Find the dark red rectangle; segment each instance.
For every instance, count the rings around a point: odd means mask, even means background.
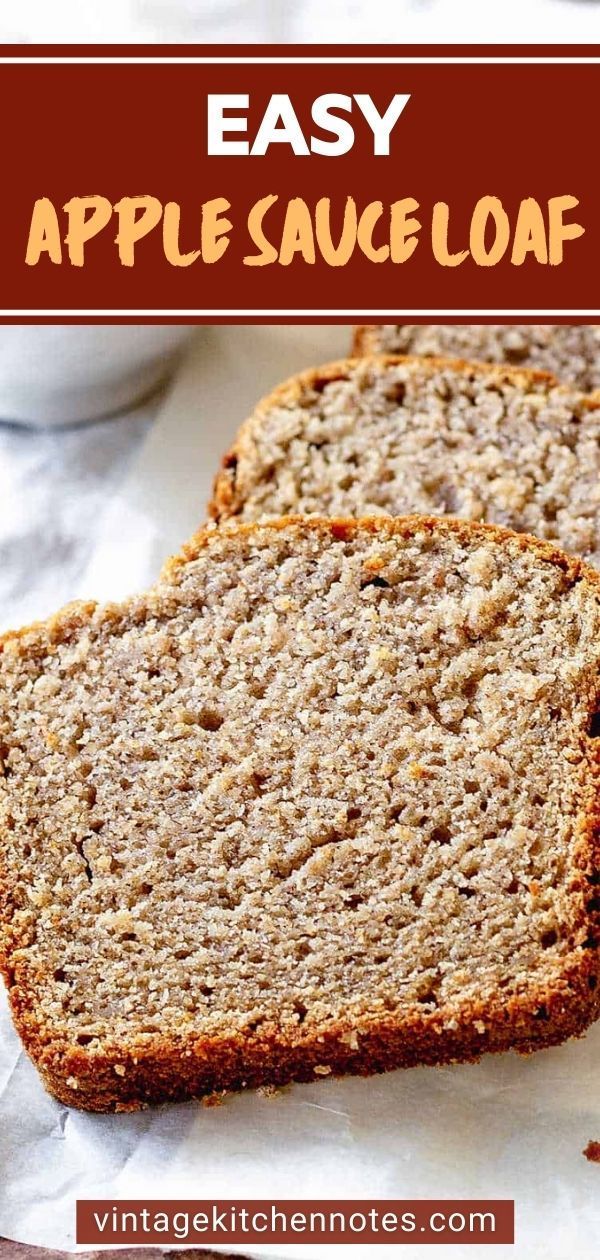
[[[173,1243],[195,1245],[242,1243],[249,1245],[300,1241],[355,1244],[426,1243],[497,1243],[510,1244],[514,1242],[514,1202],[507,1200],[387,1200],[344,1201],[334,1200],[234,1201],[230,1200],[208,1201],[141,1201],[83,1200],[77,1202],[76,1243],[96,1246],[110,1244],[164,1245]]]

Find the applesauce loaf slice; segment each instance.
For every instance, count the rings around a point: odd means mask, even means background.
[[[242,428],[218,475],[210,512],[219,522],[233,516],[249,521],[293,512],[351,516],[385,513],[395,516],[415,512],[489,521],[548,540],[600,567],[600,400],[560,387],[548,375],[442,359],[383,356],[334,363],[293,377],[260,403]]]
[[[549,372],[561,381],[587,392],[600,389],[600,325],[570,324],[487,324],[444,325],[384,324],[357,326],[354,336],[354,354],[388,353],[435,356],[456,356],[462,359],[521,366]]]
[[[358,521],[294,520],[202,531],[145,596],[103,608],[81,603],[4,641],[0,661],[2,961],[16,1025],[48,1088],[63,1102],[93,1110],[121,1109],[225,1089],[476,1058],[484,1051],[537,1049],[582,1032],[598,1010],[598,762],[595,733],[600,647],[600,577],[546,544],[491,527],[417,517]]]

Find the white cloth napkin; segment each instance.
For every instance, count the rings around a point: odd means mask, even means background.
[[[216,471],[239,426],[252,409],[257,400],[287,376],[307,366],[348,354],[352,329],[342,326],[235,325],[203,328],[178,375],[137,462],[105,518],[98,544],[80,587],[81,597],[114,598],[131,593],[154,579],[164,560],[203,522]]]

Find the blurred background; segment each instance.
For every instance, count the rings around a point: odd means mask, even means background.
[[[45,614],[73,597],[92,550],[105,507],[118,490],[161,406],[166,388],[194,331],[188,326],[47,325],[33,326],[8,325],[0,328],[0,628],[22,624]]]
[[[600,38],[600,15],[598,0],[380,0],[266,0],[53,0],[23,0],[17,5],[1,5],[0,40],[15,42],[224,42],[487,42],[592,42]]]

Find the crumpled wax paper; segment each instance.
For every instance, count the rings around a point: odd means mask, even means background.
[[[228,1098],[222,1106],[208,1109],[197,1103],[163,1107],[135,1114],[99,1116],[69,1110],[47,1096],[13,1032],[3,994],[0,1007],[0,1236],[58,1249],[74,1248],[75,1198],[470,1198],[513,1198],[516,1203],[516,1246],[468,1246],[464,1252],[472,1260],[495,1256],[521,1260],[596,1260],[600,1249],[600,1169],[581,1154],[590,1139],[600,1140],[600,1025],[579,1041],[526,1058],[511,1054],[487,1057],[475,1065],[410,1070],[364,1080],[330,1080],[285,1089],[271,1099],[252,1092]],[[78,594],[114,598],[142,587],[155,576],[161,562],[200,523],[219,456],[257,397],[290,372],[346,352],[348,328],[229,328],[202,332],[171,393],[122,492],[108,512],[92,563]],[[224,1249],[258,1256],[316,1258],[348,1255],[347,1247],[297,1244],[246,1248],[229,1244]],[[382,1258],[389,1253],[413,1260],[425,1254],[410,1242],[403,1246],[354,1246],[351,1255]],[[460,1256],[460,1246],[437,1246],[435,1256]]]

